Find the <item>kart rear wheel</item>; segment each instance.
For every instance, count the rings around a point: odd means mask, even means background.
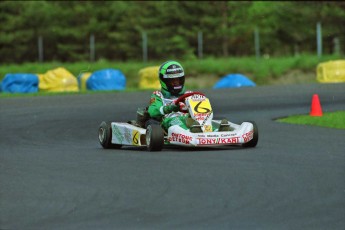
[[[115,144],[111,143],[112,137],[112,133],[111,124],[112,123],[103,121],[100,125],[98,132],[99,141],[103,148],[106,149],[117,149],[121,148],[122,145],[118,144]]]
[[[257,145],[258,141],[258,137],[259,137],[258,133],[258,129],[257,124],[253,121],[248,121],[248,122],[253,124],[254,133],[253,134],[253,139],[248,142],[243,144],[242,146],[245,147],[255,147]]]
[[[150,151],[161,151],[163,147],[164,143],[164,134],[163,129],[159,126],[161,125],[154,124],[150,124],[147,126],[146,133],[146,141],[147,149]]]

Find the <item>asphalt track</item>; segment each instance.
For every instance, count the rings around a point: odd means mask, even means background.
[[[274,118],[295,114],[308,114],[313,93],[318,93],[324,112],[345,110],[345,84],[307,84],[289,86],[244,88],[220,90],[201,90],[210,98],[216,117],[227,117],[234,123],[250,120],[255,120],[259,128],[259,141],[256,148],[247,149],[237,148],[185,149],[171,148],[158,152],[149,152],[141,148],[124,148],[120,150],[104,150],[98,143],[98,127],[101,121],[125,121],[135,118],[136,107],[147,105],[151,92],[125,93],[121,92],[74,95],[37,96],[0,98],[1,151],[0,157],[0,229],[7,229],[295,229],[345,229],[345,130],[287,124],[275,122]]]

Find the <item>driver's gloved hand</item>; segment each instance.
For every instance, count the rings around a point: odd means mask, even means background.
[[[173,112],[177,112],[179,109],[179,107],[177,105],[173,104],[172,105],[168,105],[163,107],[163,112],[166,114]]]
[[[187,113],[185,112],[188,112],[188,109],[185,103],[181,102],[179,102],[179,111]]]

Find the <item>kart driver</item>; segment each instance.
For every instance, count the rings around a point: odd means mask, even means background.
[[[175,105],[174,101],[179,97],[186,93],[189,93],[193,91],[186,91],[184,84],[185,82],[185,77],[184,70],[182,66],[179,62],[175,61],[166,61],[160,66],[159,71],[159,79],[161,86],[161,90],[153,92],[150,99],[150,104],[148,108],[148,112],[151,118],[146,123],[146,128],[148,124],[157,123],[158,125],[160,121],[162,121],[161,125],[166,132],[170,126],[174,125],[178,125],[183,128],[187,130],[190,126],[190,131],[195,133],[198,132],[202,132],[200,124],[189,116],[185,103],[180,102],[179,105]],[[221,127],[223,130],[218,131],[228,131],[229,127],[228,122],[225,120],[221,122]]]

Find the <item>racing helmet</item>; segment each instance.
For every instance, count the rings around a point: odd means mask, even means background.
[[[161,86],[161,90],[164,96],[168,97],[171,96],[178,96],[184,94],[185,90],[184,84],[185,82],[185,77],[183,68],[181,64],[175,61],[167,61],[162,64],[159,69],[159,78]]]

